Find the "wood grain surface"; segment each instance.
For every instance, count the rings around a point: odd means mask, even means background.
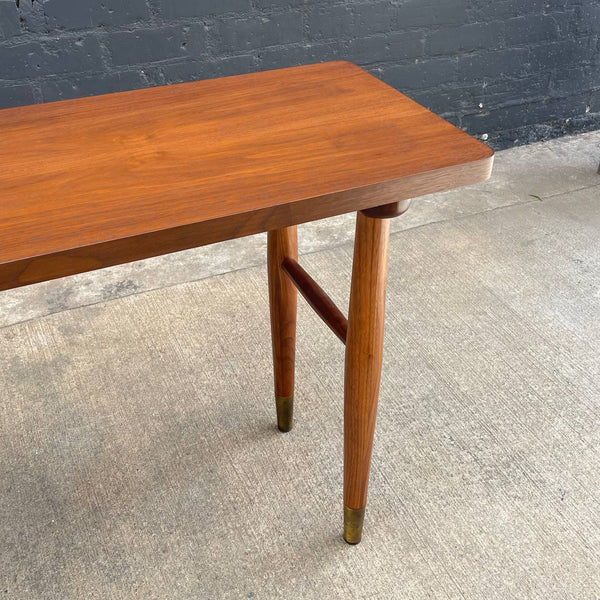
[[[295,261],[298,257],[297,226],[293,226],[268,232],[268,239],[267,243],[269,296],[274,370],[275,397],[292,397],[294,393],[297,302],[297,289],[283,269],[283,263],[288,257]]]
[[[349,212],[483,180],[490,175],[493,151],[351,63],[335,62],[2,110],[0,123],[0,290]]]
[[[385,308],[390,228],[389,219],[371,218],[359,212],[357,219],[349,309],[345,364],[344,408],[344,506],[353,509],[360,509],[366,506],[367,494],[380,384],[383,353]]]

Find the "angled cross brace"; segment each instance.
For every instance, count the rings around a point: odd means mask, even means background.
[[[309,304],[341,341],[345,344],[347,335],[348,321],[341,311],[326,293],[312,278],[298,262],[288,257],[283,260],[282,267],[291,280]]]
[[[328,295],[297,261],[297,246],[295,246],[295,256],[287,255],[281,256],[281,269],[286,273],[298,290],[318,315],[345,345],[346,343],[348,324],[348,320]],[[410,204],[410,199],[409,199],[361,211],[365,215],[372,218],[385,219],[401,215],[407,210]]]

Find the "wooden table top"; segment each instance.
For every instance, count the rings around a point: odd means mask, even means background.
[[[2,110],[0,120],[0,290],[348,212],[480,181],[489,177],[493,151],[350,62],[327,63]]]

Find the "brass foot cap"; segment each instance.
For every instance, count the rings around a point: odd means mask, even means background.
[[[349,544],[355,545],[361,541],[365,512],[365,508],[354,509],[344,506],[344,540]]]
[[[291,396],[276,396],[276,405],[278,429],[282,432],[287,432],[291,430],[293,425],[293,395]]]

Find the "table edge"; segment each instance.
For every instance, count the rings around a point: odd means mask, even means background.
[[[484,181],[490,177],[493,161],[493,152],[490,148],[490,155],[477,160],[352,189],[299,200],[248,212],[243,212],[196,223],[144,233],[133,236],[63,250],[53,253],[0,263],[0,291],[11,289],[85,272],[171,253],[255,234],[404,200]]]

